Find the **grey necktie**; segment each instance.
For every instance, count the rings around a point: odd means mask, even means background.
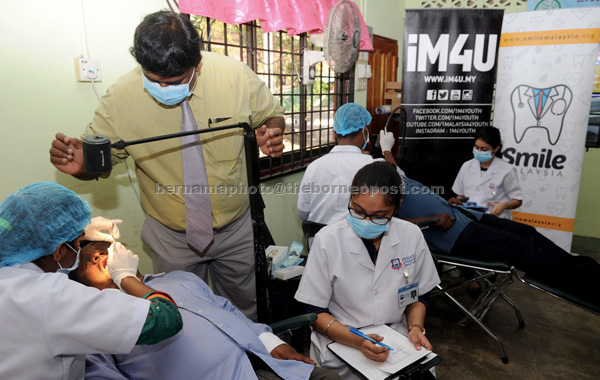
[[[185,208],[186,218],[186,231],[188,243],[202,253],[213,240],[212,213],[208,188],[208,183],[202,145],[198,134],[195,134],[181,137],[182,145],[182,158],[183,164]],[[181,104],[182,114],[182,120],[181,131],[184,132],[197,130],[198,127],[187,99]]]

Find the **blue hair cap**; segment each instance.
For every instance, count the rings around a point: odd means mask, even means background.
[[[74,192],[54,182],[40,182],[28,185],[16,191],[0,203],[0,267],[25,263],[53,253],[60,244],[75,240],[90,222],[92,213],[89,204]]]
[[[371,123],[372,118],[369,112],[362,106],[355,103],[348,103],[341,106],[336,112],[334,118],[334,123],[333,128],[336,133],[342,136],[345,136],[354,132],[362,130],[366,126]]]

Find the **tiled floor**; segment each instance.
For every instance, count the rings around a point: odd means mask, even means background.
[[[494,304],[484,321],[502,340],[509,359],[509,364],[502,364],[496,342],[472,322],[466,327],[459,326],[458,322],[463,316],[459,309],[444,297],[432,298],[426,322],[428,336],[436,351],[445,360],[437,368],[438,380],[498,379],[583,380],[600,379],[600,316],[567,303],[519,282],[514,282],[507,291],[507,295],[520,307],[526,326],[520,330],[513,309],[501,300]],[[600,261],[600,240],[575,236],[572,252],[588,255]],[[467,303],[470,299],[462,289],[453,294]]]

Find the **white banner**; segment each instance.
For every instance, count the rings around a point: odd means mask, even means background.
[[[570,251],[575,217],[596,60],[600,38],[600,8],[577,8],[556,10],[505,14],[498,58],[497,84],[494,113],[494,125],[502,131],[504,159],[516,167],[524,193],[524,202],[521,208],[513,212],[514,220],[531,225],[564,249]]]

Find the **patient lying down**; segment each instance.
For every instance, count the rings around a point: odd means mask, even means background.
[[[233,379],[258,377],[268,379],[341,379],[337,374],[315,366],[311,359],[297,352],[274,335],[269,327],[249,320],[226,299],[215,295],[199,277],[189,272],[176,271],[164,274],[142,276],[138,271],[138,279],[147,284],[152,284],[152,288],[169,293],[179,307],[184,323],[183,330],[177,335],[158,344],[146,346],[138,346],[127,355],[88,355],[86,366],[86,379],[128,379],[133,378],[156,379],[177,379],[196,378],[201,374],[202,379]],[[91,242],[82,247],[79,268],[72,272],[71,279],[107,291],[118,291],[106,268],[108,242]]]

